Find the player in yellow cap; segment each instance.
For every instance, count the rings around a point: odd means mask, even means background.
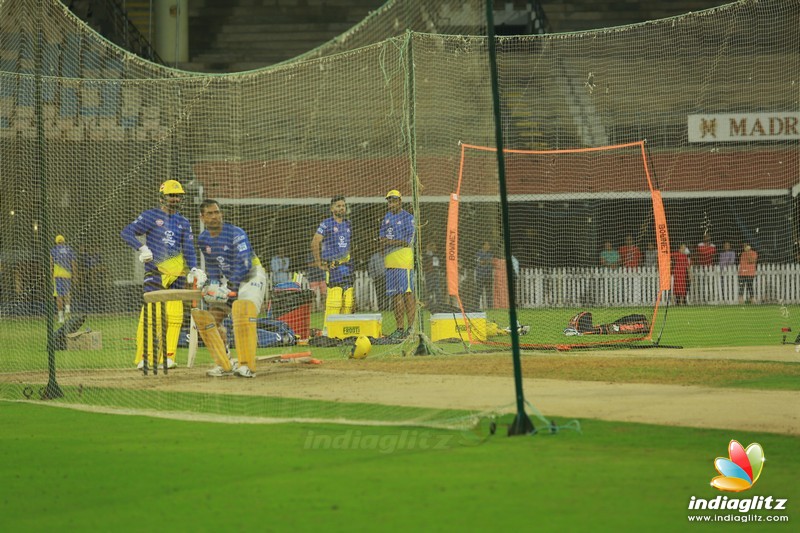
[[[76,271],[77,254],[70,246],[66,244],[66,238],[62,235],[55,236],[55,245],[50,251],[50,263],[54,286],[54,297],[55,297],[59,323],[64,323],[65,319],[65,314],[70,314],[71,310],[70,305],[71,281]]]
[[[197,260],[194,243],[194,239],[189,221],[178,212],[186,192],[177,180],[170,179],[162,183],[159,189],[159,197],[160,207],[144,211],[130,224],[122,230],[121,235],[124,241],[139,252],[139,259],[145,266],[144,293],[167,288],[180,289],[196,281],[202,285],[206,280],[205,273],[197,268]],[[176,366],[174,359],[183,319],[183,303],[179,301],[166,302],[166,353],[168,369]],[[144,309],[143,307],[137,332],[137,348],[134,362],[140,369],[143,365],[144,337]],[[144,237],[144,245],[138,238]]]
[[[386,194],[388,211],[381,224],[379,235],[384,254],[386,293],[392,302],[397,329],[389,336],[394,339],[404,339],[409,335],[413,326],[416,310],[416,301],[414,293],[414,267],[413,246],[415,234],[414,216],[402,208],[402,198],[399,190],[393,189]]]

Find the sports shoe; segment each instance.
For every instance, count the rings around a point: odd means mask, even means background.
[[[395,340],[400,340],[406,337],[406,331],[400,328],[398,328],[388,336],[388,339]]]
[[[240,367],[239,366],[238,359],[236,358],[230,358],[229,356],[230,363],[233,371]]]
[[[214,377],[222,377],[227,376],[233,373],[230,371],[226,371],[219,365],[207,371],[207,376]]]
[[[137,364],[137,368],[138,370],[142,370],[144,366],[144,360],[142,360]]]
[[[245,378],[252,378],[256,375],[250,370],[249,366],[242,365],[237,367],[237,369],[233,371],[234,375]]]
[[[172,369],[177,367],[178,366],[175,362],[173,358],[169,358],[168,356],[167,361],[167,369]]]

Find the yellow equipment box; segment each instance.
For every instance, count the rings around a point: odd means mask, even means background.
[[[327,337],[343,339],[350,337],[357,337],[362,335],[377,338],[382,336],[382,314],[339,314],[327,316]]]
[[[466,320],[464,314],[458,313],[439,313],[431,315],[431,341],[435,342],[439,340],[455,338],[469,341],[471,336],[472,341],[485,341],[487,337],[487,322],[486,313],[466,313]]]

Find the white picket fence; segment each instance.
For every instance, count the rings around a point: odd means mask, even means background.
[[[518,282],[518,305],[523,308],[594,306],[635,306],[652,304],[658,292],[658,272],[654,266],[635,269],[607,269],[599,268],[523,269]],[[739,303],[737,266],[722,268],[718,266],[704,267],[693,266],[687,301],[689,305],[735,305]],[[761,303],[800,304],[800,264],[765,264],[759,265],[754,283],[755,301]]]
[[[652,305],[658,292],[658,273],[656,267],[644,267],[636,269],[609,269],[597,267],[588,268],[522,269],[517,284],[517,305],[522,308],[569,307],[614,307]],[[738,286],[738,271],[736,267],[704,267],[692,266],[692,277],[686,302],[690,305],[735,305],[739,303]],[[759,264],[754,284],[756,303],[800,304],[800,264]],[[377,286],[365,271],[356,271],[354,282],[354,294],[357,308],[361,310],[380,310],[380,301]],[[317,297],[314,305],[315,309],[321,310],[324,304],[322,298]]]

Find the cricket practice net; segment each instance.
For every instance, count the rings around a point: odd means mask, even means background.
[[[511,329],[521,327],[523,347],[531,350],[612,344],[652,345],[664,333],[695,334],[663,321],[664,310],[675,302],[674,255],[682,242],[693,248],[709,233],[717,245],[753,243],[761,263],[779,270],[794,261],[796,201],[791,191],[798,181],[798,2],[785,0],[743,1],[705,11],[638,25],[578,33],[500,37],[496,42],[511,227],[502,228],[483,0],[391,0],[338,39],[295,59],[261,70],[220,75],[185,72],[153,64],[117,48],[82,23],[57,0],[7,0],[0,3],[0,327],[0,398],[47,397],[90,406],[279,419],[456,425],[489,408],[479,399],[451,407],[427,400],[391,381],[361,390],[347,372],[376,360],[412,364],[418,353],[436,357],[506,349]],[[255,382],[264,390],[242,389],[240,380],[207,378],[213,360],[201,344],[193,368],[187,368],[191,328],[187,303],[175,358],[179,369],[146,378],[135,368],[136,330],[142,303],[143,265],[119,233],[146,209],[158,207],[160,183],[177,179],[186,191],[181,211],[200,234],[199,202],[218,199],[226,221],[244,229],[268,274],[268,295],[260,318],[283,319],[295,333],[287,343],[265,333],[258,356],[310,352],[322,365],[261,363]],[[330,200],[344,195],[352,230],[353,320],[344,319],[348,333],[365,327],[374,341],[366,361],[348,360],[353,338],[321,341],[326,288],[313,266],[310,243],[319,223],[330,215]],[[403,338],[389,338],[398,327],[383,285],[378,237],[390,190],[397,190],[415,222],[414,263],[416,317]],[[721,307],[736,303],[733,270],[697,270],[680,303]],[[49,257],[58,234],[76,253],[66,324],[77,329],[70,338],[59,321]],[[789,273],[769,284],[757,277],[755,289],[761,302],[800,303],[800,295],[785,297]],[[616,252],[629,237],[641,253],[638,265],[600,264],[606,243]],[[510,324],[504,260],[513,256],[519,324]],[[615,330],[631,314],[647,318],[644,328]],[[589,312],[592,331],[583,331],[574,317]],[[511,251],[503,247],[503,233],[510,233]]]

